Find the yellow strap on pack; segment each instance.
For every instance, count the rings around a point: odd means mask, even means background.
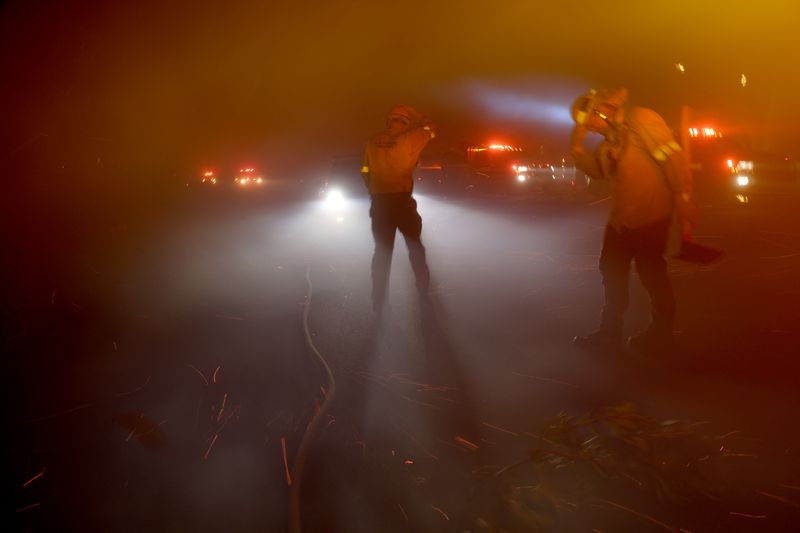
[[[661,145],[656,148],[651,154],[656,160],[660,161],[664,161],[673,153],[681,151],[681,146],[674,140],[667,143]]]

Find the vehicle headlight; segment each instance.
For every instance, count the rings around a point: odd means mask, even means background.
[[[334,189],[327,192],[325,199],[326,205],[333,208],[338,208],[343,206],[345,198],[342,192],[338,189]]]
[[[736,177],[736,182],[739,187],[745,187],[749,185],[749,177],[745,175],[740,175]]]
[[[525,182],[527,178],[528,177],[524,174],[520,173],[521,174],[517,174],[517,181],[520,182]]]

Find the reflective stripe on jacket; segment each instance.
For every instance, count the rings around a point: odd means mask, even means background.
[[[593,157],[582,157],[582,170],[592,175],[608,179],[613,187],[614,202],[608,221],[614,227],[638,228],[670,216],[676,206],[681,211],[683,202],[688,200],[691,190],[691,177],[680,147],[663,118],[654,111],[644,108],[633,108],[627,112],[623,126],[599,145]]]

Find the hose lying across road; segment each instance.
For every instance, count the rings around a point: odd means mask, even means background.
[[[327,377],[328,384],[323,403],[307,426],[300,443],[293,463],[291,475],[292,482],[290,486],[289,497],[289,532],[294,533],[302,532],[300,501],[303,470],[307,454],[315,432],[328,411],[334,399],[336,386],[335,379],[329,365],[314,344],[309,327],[308,319],[312,298],[313,288],[310,276],[310,267],[306,267],[306,277],[308,290],[305,302],[303,316],[303,325],[307,344],[324,369]]]

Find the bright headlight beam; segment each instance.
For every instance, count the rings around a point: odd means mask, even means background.
[[[327,192],[325,200],[326,205],[332,208],[341,208],[344,204],[345,198],[342,192],[338,189],[334,189]]]
[[[493,87],[483,83],[473,83],[468,88],[469,94],[490,113],[499,117],[522,121],[529,121],[565,127],[572,126],[573,122],[570,112],[570,102],[553,99],[538,98],[528,93]],[[580,94],[579,90],[569,94]]]

